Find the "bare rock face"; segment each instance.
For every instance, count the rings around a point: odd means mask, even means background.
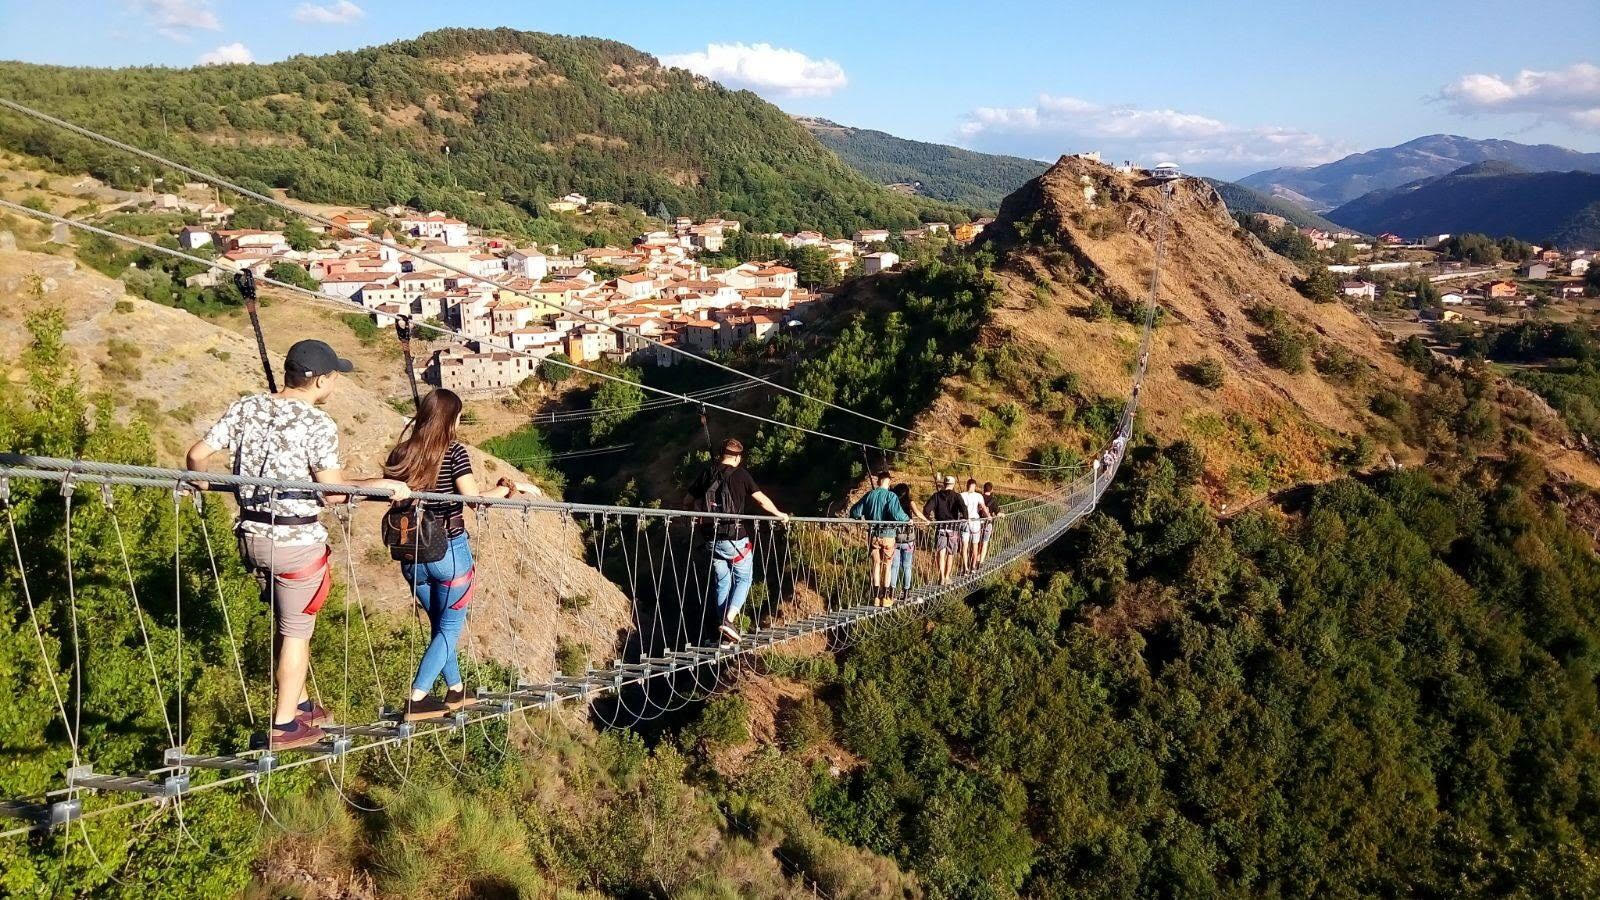
[[[0,251],[12,251],[17,249],[17,244],[15,234],[8,230],[0,230]]]

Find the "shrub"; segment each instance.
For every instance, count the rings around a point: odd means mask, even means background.
[[[749,741],[748,720],[749,711],[746,701],[738,695],[726,695],[713,699],[704,706],[698,719],[683,731],[683,743],[686,748],[701,747],[709,749],[739,745]]]
[[[777,732],[779,743],[788,751],[802,751],[831,738],[833,731],[833,713],[827,703],[814,696],[809,696],[787,705],[780,710],[777,722]]]
[[[138,362],[142,356],[142,349],[133,341],[117,337],[110,337],[106,343],[107,360],[99,365],[105,377],[116,380],[128,380],[137,377],[139,373]]]
[[[1203,473],[1205,459],[1203,451],[1195,444],[1186,440],[1178,440],[1167,447],[1164,453],[1172,462],[1178,482],[1182,484],[1195,484]]]
[[[558,598],[558,605],[561,610],[568,612],[578,612],[591,605],[592,599],[588,594],[579,593],[575,594],[564,594]]]
[[[378,327],[370,315],[359,313],[341,314],[340,319],[347,325],[363,346],[371,346],[375,344],[380,336]]]
[[[1223,385],[1225,377],[1225,371],[1221,362],[1214,357],[1206,357],[1185,368],[1184,375],[1187,379],[1197,385],[1210,390],[1217,390]]]
[[[590,665],[590,647],[585,643],[573,641],[564,637],[557,637],[556,660],[557,666],[561,673],[568,676],[576,676],[584,674]]]
[[[48,200],[40,195],[34,194],[28,196],[21,201],[21,205],[29,209],[41,212],[50,212],[50,205]]]
[[[1365,364],[1353,353],[1344,347],[1336,345],[1325,345],[1319,349],[1315,361],[1315,366],[1318,372],[1331,379],[1346,383],[1355,381],[1365,369]]]
[[[1059,441],[1051,441],[1038,448],[1034,454],[1034,461],[1041,465],[1050,469],[1042,475],[1054,481],[1065,481],[1074,473],[1072,468],[1083,464],[1083,457],[1078,451]]]

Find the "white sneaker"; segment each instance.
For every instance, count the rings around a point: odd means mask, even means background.
[[[729,623],[723,623],[720,627],[719,632],[723,639],[725,644],[732,645],[738,644],[741,640],[741,634]]]

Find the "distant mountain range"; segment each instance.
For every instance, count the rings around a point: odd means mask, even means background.
[[[881,131],[849,127],[821,118],[795,116],[795,120],[851,167],[870,180],[929,198],[994,211],[1005,196],[1046,170],[1047,164],[1038,160],[972,151],[948,145],[903,139]]]
[[[1529,145],[1503,140],[1477,140],[1454,135],[1435,134],[1421,137],[1396,146],[1371,150],[1319,166],[1277,168],[1255,173],[1239,180],[1240,184],[1320,213],[1344,205],[1370,192],[1399,187],[1432,177],[1449,174],[1469,164],[1492,161],[1507,162],[1526,172],[1600,172],[1600,153],[1584,153],[1552,145]],[[1391,225],[1379,230],[1399,230]]]
[[[1351,228],[1369,232],[1392,231],[1403,235],[1479,232],[1493,236],[1509,235],[1539,243],[1551,242],[1563,248],[1593,248],[1600,244],[1600,174],[1576,171],[1558,172],[1527,172],[1510,163],[1496,161],[1471,164],[1444,175],[1421,179],[1393,188],[1371,192],[1328,213],[1329,218]]]

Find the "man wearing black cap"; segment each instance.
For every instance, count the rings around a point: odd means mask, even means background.
[[[750,536],[744,520],[719,520],[713,522],[711,547],[716,605],[721,613],[720,635],[726,644],[736,643],[742,638],[734,624],[751,588],[754,563]],[[689,501],[695,510],[743,515],[748,500],[753,500],[764,510],[781,521],[789,519],[759,488],[748,471],[742,467],[743,445],[737,439],[729,439],[724,443],[719,462],[707,468],[690,488]]]
[[[243,485],[236,489],[241,514],[236,529],[242,559],[261,582],[263,598],[271,601],[276,618],[275,643],[277,695],[267,745],[270,750],[290,749],[320,742],[328,711],[310,701],[304,689],[315,617],[332,587],[326,531],[319,520],[320,499],[316,493]],[[305,340],[292,345],[285,359],[284,388],[276,394],[255,394],[236,401],[186,455],[189,470],[201,471],[216,454],[229,451],[234,474],[273,479],[347,484],[393,490],[396,500],[410,496],[407,483],[385,479],[349,479],[338,462],[338,426],[318,406],[327,400],[341,376],[354,368],[323,341]]]

